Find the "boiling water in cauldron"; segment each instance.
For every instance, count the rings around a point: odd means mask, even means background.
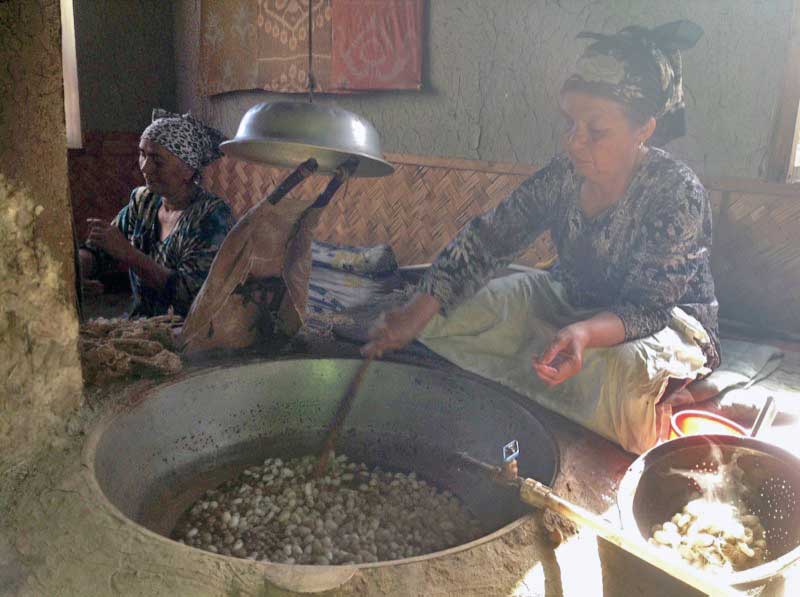
[[[206,493],[181,518],[172,535],[182,543],[208,551],[256,560],[293,564],[359,564],[418,556],[468,542],[482,536],[480,525],[457,497],[447,490],[441,491],[415,473],[390,472],[351,461],[343,454],[331,459],[324,475],[317,479],[314,474],[317,456],[290,459],[268,458],[260,465],[248,467],[236,478]]]
[[[333,359],[300,359],[250,363],[205,371],[159,387],[98,426],[92,433],[85,457],[100,490],[111,505],[132,522],[163,536],[182,539],[194,528],[201,542],[209,531],[213,540],[198,547],[215,544],[214,530],[191,527],[175,530],[184,522],[180,519],[199,501],[224,503],[221,499],[205,499],[204,494],[242,476],[251,467],[263,467],[265,459],[281,458],[284,464],[291,459],[317,453],[336,407],[335,397],[341,394],[361,361]],[[551,484],[557,469],[558,454],[552,438],[528,408],[527,401],[496,385],[473,376],[404,364],[380,361],[373,363],[351,412],[338,437],[336,450],[354,462],[394,472],[416,473],[418,486],[435,485],[440,498],[446,490],[463,505],[480,523],[480,541],[488,540],[493,532],[508,532],[530,509],[520,504],[517,493],[498,486],[481,473],[461,467],[450,456],[463,451],[487,462],[500,462],[502,445],[513,437],[526,447],[519,460],[520,474]],[[432,558],[439,557],[441,545],[477,546],[472,533],[457,534],[470,524],[457,524],[458,517],[447,513],[441,520],[453,523],[453,542],[430,544],[421,533],[412,539]],[[377,558],[405,557],[406,548],[398,538],[406,530],[393,519],[397,532],[382,552],[368,542],[361,561]],[[245,549],[245,538],[222,534],[222,547],[230,552],[240,538]],[[357,552],[340,545],[342,561],[357,561]],[[244,554],[275,558],[274,551],[255,549]],[[327,558],[323,534],[314,556]],[[296,510],[305,487],[294,489]],[[353,543],[352,532],[343,531]],[[236,513],[228,508],[232,522]]]

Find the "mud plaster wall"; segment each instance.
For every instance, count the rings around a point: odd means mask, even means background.
[[[52,431],[63,427],[62,415],[79,404],[82,381],[77,351],[78,324],[74,301],[73,241],[67,190],[67,168],[60,43],[60,9],[58,0],[12,0],[0,4],[0,88],[0,272],[0,462],[32,450],[42,440],[53,437]]]
[[[688,17],[702,25],[706,33],[696,48],[684,55],[690,135],[670,148],[706,176],[758,177],[764,161],[788,45],[791,0],[553,0],[428,0],[425,88],[422,93],[392,93],[322,99],[367,116],[381,132],[385,151],[542,164],[557,150],[561,126],[557,105],[558,89],[585,44],[574,39],[581,30],[612,32],[631,23],[650,25]],[[241,117],[252,104],[279,96],[258,92],[239,92],[204,99],[196,93],[199,48],[200,0],[179,0],[174,7],[178,107],[191,110],[233,135]]]
[[[175,76],[173,56],[173,2],[157,0],[73,0],[75,21],[80,99],[83,131],[126,131],[140,133],[149,122],[153,107],[175,110]]]

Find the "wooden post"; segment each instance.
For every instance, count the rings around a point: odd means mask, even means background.
[[[798,137],[798,110],[800,106],[800,0],[794,0],[793,4],[787,58],[784,67],[783,83],[777,111],[769,144],[765,176],[766,181],[783,183],[787,182],[794,169],[795,154]]]

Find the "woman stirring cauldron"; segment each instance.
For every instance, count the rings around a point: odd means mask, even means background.
[[[419,338],[425,345],[461,367],[503,383],[638,453],[650,448],[658,439],[656,407],[666,390],[707,374],[720,364],[716,299],[709,261],[711,209],[705,190],[692,169],[656,146],[685,134],[685,124],[680,50],[692,48],[703,33],[699,26],[682,20],[653,29],[628,27],[613,35],[583,33],[579,37],[592,40],[560,92],[560,107],[565,121],[564,152],[522,184],[494,210],[472,220],[438,256],[408,304],[384,314],[373,327],[364,354],[379,356]],[[538,271],[491,279],[548,229],[560,257],[551,272]]]

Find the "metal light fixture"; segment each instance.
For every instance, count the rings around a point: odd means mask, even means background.
[[[370,122],[359,115],[337,107],[322,106],[312,103],[315,81],[312,66],[312,0],[309,0],[308,29],[308,102],[282,101],[258,104],[250,109],[241,120],[235,138],[220,145],[227,156],[283,167],[294,168],[311,158],[317,161],[317,173],[332,173],[349,158],[359,162],[352,177],[380,177],[390,175],[395,168],[382,158],[379,134]]]

